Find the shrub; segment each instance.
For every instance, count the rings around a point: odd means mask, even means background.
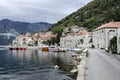
[[[117,37],[115,36],[110,40],[109,51],[113,52],[111,53],[113,54],[117,54]]]

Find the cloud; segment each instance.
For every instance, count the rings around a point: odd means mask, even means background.
[[[86,4],[92,0],[0,0],[0,19],[8,18],[14,20],[22,21],[31,22],[41,22],[39,21],[46,22],[54,23],[56,22],[68,15],[75,11]]]

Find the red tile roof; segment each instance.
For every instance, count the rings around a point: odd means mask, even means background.
[[[41,34],[40,37],[41,40],[47,40],[52,37],[56,37],[56,35],[52,34]]]
[[[80,32],[78,32],[78,35],[85,35],[87,33],[83,31]]]
[[[108,23],[107,23],[95,29],[94,30],[94,31],[105,28],[115,28],[120,27],[120,22],[110,22]]]
[[[88,32],[88,35],[91,36],[92,36],[92,32]]]

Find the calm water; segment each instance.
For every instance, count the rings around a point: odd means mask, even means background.
[[[39,50],[35,50],[19,51],[2,50],[0,50],[0,80],[74,80],[71,74],[69,73],[72,68],[73,68],[72,61],[71,52],[64,53],[42,52]],[[57,70],[53,67],[56,65],[58,65],[60,68]]]

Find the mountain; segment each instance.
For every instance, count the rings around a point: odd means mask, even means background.
[[[0,21],[0,33],[9,33],[18,34],[16,35],[23,33],[27,33],[28,32],[29,33],[40,32],[48,30],[50,27],[51,29],[52,24],[47,23],[43,22],[31,23],[24,22],[14,21],[8,19],[4,19]],[[3,45],[11,43],[11,42],[13,39],[13,37],[7,38],[9,37],[4,36],[0,36],[0,45]]]
[[[9,33],[7,32],[18,34],[23,33],[27,33],[27,32],[31,33],[36,32],[40,32],[48,30],[52,25],[52,24],[47,23],[43,22],[31,23],[24,22],[14,21],[8,19],[4,19],[0,21],[0,33]]]
[[[75,12],[73,13],[61,20],[53,26],[53,32],[56,32],[57,29],[61,29],[61,30],[65,27],[73,25],[77,25],[81,27],[85,27],[88,28],[89,31],[91,31],[97,27],[98,27],[102,24],[112,21],[120,21],[120,0],[94,0],[92,1],[86,5]]]

